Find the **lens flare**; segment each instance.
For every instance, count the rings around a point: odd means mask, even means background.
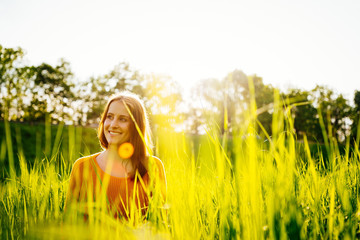
[[[118,150],[119,156],[124,159],[127,159],[131,157],[132,156],[134,152],[134,148],[132,144],[128,142],[121,144]]]

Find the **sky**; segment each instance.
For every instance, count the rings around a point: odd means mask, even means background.
[[[26,61],[35,65],[44,62],[56,65],[61,57],[70,63],[77,81],[86,81],[89,77],[106,74],[117,64],[124,61],[129,63],[131,67],[145,74],[158,74],[170,76],[179,83],[186,96],[198,81],[211,78],[221,79],[235,69],[241,70],[248,75],[255,74],[263,78],[264,84],[270,84],[283,90],[289,88],[312,89],[317,85],[324,85],[343,95],[352,102],[354,91],[360,89],[360,0],[304,0],[300,1],[286,0],[183,0],[179,1],[167,0],[103,0],[99,1],[67,0],[58,1],[46,0],[0,0],[0,44],[4,47],[22,47],[26,52]]]

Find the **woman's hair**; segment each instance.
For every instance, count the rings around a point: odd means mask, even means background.
[[[149,126],[149,122],[145,107],[143,101],[136,94],[126,91],[115,94],[110,97],[102,114],[100,123],[98,129],[98,135],[101,145],[103,149],[108,149],[108,143],[104,134],[104,122],[109,109],[110,104],[115,101],[121,101],[128,110],[131,118],[130,134],[130,138],[129,142],[134,146],[134,152],[131,158],[131,161],[134,168],[134,172],[130,174],[132,179],[135,177],[136,169],[142,177],[147,171],[144,165],[144,161],[149,154],[148,149],[152,149],[151,130]],[[139,131],[141,134],[140,136]]]

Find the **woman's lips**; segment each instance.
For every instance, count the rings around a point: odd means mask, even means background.
[[[122,133],[120,132],[109,131],[110,135],[120,135]]]

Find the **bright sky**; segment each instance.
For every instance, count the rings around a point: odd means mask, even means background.
[[[118,62],[127,61],[134,68],[146,73],[168,74],[187,90],[199,80],[210,78],[222,78],[235,69],[243,70],[247,75],[256,74],[262,77],[265,83],[284,89],[290,86],[310,90],[317,84],[326,85],[352,101],[354,91],[360,89],[360,0],[304,0],[300,1],[280,0],[199,0],[183,0],[179,1],[165,0],[104,0],[94,1],[64,0],[60,1],[42,0],[0,0],[0,43],[5,47],[21,47],[27,51],[26,59],[32,64],[48,63],[56,64],[61,57],[70,62],[73,71],[79,80],[108,73]]]

